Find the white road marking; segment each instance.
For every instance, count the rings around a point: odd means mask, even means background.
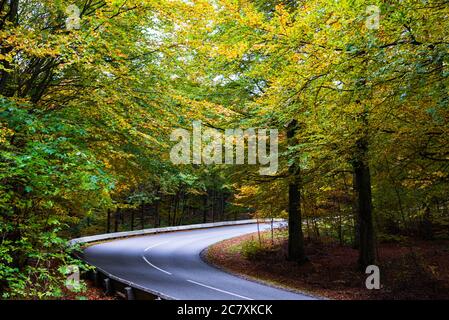
[[[253,300],[253,299],[240,295],[230,292],[223,290],[210,286],[204,284],[191,280],[187,280],[188,282],[201,286],[214,290],[220,292],[234,296],[247,300]]]
[[[154,268],[169,275],[171,275],[173,274],[156,266],[149,261],[148,260],[145,256],[142,256],[145,262]],[[145,248],[144,252],[146,252],[151,249],[164,244],[168,242],[169,241],[164,241],[166,242],[162,242],[151,245],[146,248]]]
[[[163,242],[151,245],[152,246],[149,246],[144,250],[145,252],[153,248],[169,242],[170,241],[167,241]]]
[[[142,257],[146,263],[153,267],[154,268],[160,271],[169,275],[171,275],[173,274],[156,266],[147,260],[145,256],[142,256]]]

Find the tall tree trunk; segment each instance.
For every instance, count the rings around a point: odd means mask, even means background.
[[[220,220],[223,221],[225,220],[225,198],[224,191],[221,191],[220,194]]]
[[[364,271],[368,265],[372,265],[376,263],[373,220],[372,213],[371,178],[369,166],[366,161],[368,148],[368,144],[366,139],[362,137],[357,143],[356,157],[353,163],[355,183],[354,182],[357,199],[358,234],[359,250],[359,256],[358,263],[361,270]]]
[[[0,94],[6,96],[10,96],[14,95],[14,90],[8,90],[7,86],[8,82],[11,77],[9,71],[6,71],[11,68],[11,63],[5,59],[2,63],[4,68],[0,72]],[[14,26],[18,26],[19,0],[9,0],[9,10],[6,16],[5,15],[6,20]],[[0,50],[1,55],[6,55],[11,52],[14,48],[11,46],[7,46],[6,44],[2,43]],[[5,20],[1,21],[0,30],[2,30],[5,24]]]
[[[356,182],[355,172],[353,172],[352,175],[352,199],[351,206],[352,210],[353,222],[354,237],[352,245],[353,249],[359,249],[360,243],[360,237],[359,233],[360,227],[359,227],[358,206],[358,200]]]
[[[140,220],[141,225],[141,229],[144,229],[145,227],[145,205],[142,201],[141,205]]]
[[[211,210],[212,222],[215,222],[215,218],[216,202],[216,192],[215,187],[212,191],[212,201]]]
[[[118,232],[119,217],[119,213],[120,209],[116,209],[116,211],[114,217],[114,232]]]
[[[133,208],[131,211],[131,217],[130,226],[130,230],[133,231],[134,229],[134,219],[135,213]]]
[[[160,218],[159,207],[160,201],[159,199],[155,201],[154,208],[155,211],[154,216],[154,227],[159,227],[160,225]]]
[[[109,233],[110,233],[111,219],[111,212],[109,208],[107,211],[107,223],[106,232]]]
[[[300,198],[300,166],[293,162],[289,168],[289,175],[290,177],[288,198],[288,228],[289,232],[288,241],[288,260],[295,261],[301,263],[307,260],[304,249],[304,239],[302,229],[302,224]],[[292,120],[287,127],[287,137],[289,146],[294,146],[298,143],[295,138],[295,134],[297,129],[297,124],[296,120]]]
[[[309,217],[306,217],[306,222],[307,234],[308,238],[311,238],[311,233],[310,228]]]
[[[174,208],[173,212],[171,225],[174,226],[176,223],[177,214],[179,203],[179,199],[180,195],[179,192],[177,192],[175,198]]]
[[[313,226],[315,235],[315,239],[319,241],[321,241],[321,236],[319,227],[317,222],[317,218],[313,218],[312,223],[313,221]]]
[[[339,212],[338,219],[338,234],[339,242],[340,246],[343,246],[344,238],[343,232],[342,219],[342,212],[340,203],[338,203],[338,214]]]
[[[207,208],[208,202],[208,194],[207,194],[203,196],[203,223],[206,223],[207,222],[207,218],[208,206]]]
[[[173,209],[175,201],[175,195],[174,195],[169,198],[171,198],[170,200],[170,204],[168,212],[168,222],[167,222],[170,227],[171,221],[171,213]]]
[[[352,190],[346,180],[346,173],[342,171],[342,178],[344,185],[344,186],[346,193],[351,194],[351,205],[353,224],[353,233],[349,233],[350,239],[352,246],[354,249],[358,249],[358,228],[357,223],[358,225],[358,220],[357,215],[358,217],[357,204],[357,198],[355,194],[355,179],[353,171],[352,174]]]
[[[338,221],[337,230],[339,242],[340,246],[342,246],[344,241],[343,231],[342,220],[343,219],[342,215],[343,215],[341,207],[341,201],[337,196],[334,201],[336,202],[338,215]],[[333,176],[333,181],[335,185],[339,190],[338,185],[338,181],[336,177],[337,176]]]
[[[182,208],[181,213],[178,219],[177,224],[177,225],[181,225],[184,217],[186,213],[187,203],[188,199],[187,198],[187,194],[185,193],[183,193],[182,198]]]
[[[434,238],[433,225],[432,227],[431,214],[430,205],[426,202],[424,205],[424,213],[423,215],[421,224],[420,229],[422,237],[426,240],[433,240]]]

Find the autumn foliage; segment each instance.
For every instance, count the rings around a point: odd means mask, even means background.
[[[291,219],[289,257],[302,263],[306,258],[301,248],[304,236],[330,236],[343,245],[358,247],[360,268],[376,262],[376,244],[382,241],[407,241],[412,238],[429,240],[449,237],[449,195],[448,4],[443,0],[366,1],[196,0],[86,0],[68,1],[0,0],[0,288],[3,298],[25,297],[44,298],[59,296],[64,276],[58,267],[73,263],[65,248],[66,239],[79,235],[158,226],[253,217],[282,217]],[[205,126],[223,130],[227,128],[275,128],[279,130],[280,167],[275,176],[260,176],[256,165],[175,166],[169,161],[170,133],[174,128],[190,128],[193,120],[201,120]],[[371,26],[369,6],[378,8],[378,25]],[[78,19],[67,20],[75,12]]]

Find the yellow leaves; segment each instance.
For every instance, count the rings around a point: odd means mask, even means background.
[[[5,126],[7,125],[5,125],[0,122],[0,144],[2,144],[6,143],[8,138],[12,136],[14,133],[15,132],[10,129]]]
[[[257,193],[259,188],[255,186],[251,185],[244,185],[238,189],[239,193],[235,195],[236,200],[241,201],[247,199],[252,199]]]
[[[433,173],[433,176],[436,178],[443,178],[447,176],[447,173],[441,171],[437,171]]]
[[[329,192],[333,190],[334,188],[331,186],[324,186],[320,188],[319,187],[320,191],[325,192]]]
[[[277,21],[278,27],[281,32],[284,31],[287,36],[292,35],[287,32],[287,31],[293,23],[292,18],[290,14],[286,9],[284,5],[278,4],[275,8],[275,20]]]
[[[206,100],[195,100],[179,95],[173,95],[173,98],[177,100],[182,106],[184,110],[178,110],[183,114],[188,117],[192,119],[204,119],[208,114],[212,113],[228,117],[229,116],[234,113],[230,110],[219,104],[214,103]]]
[[[40,58],[45,57],[55,57],[61,54],[60,47],[63,43],[67,43],[69,40],[64,36],[57,34],[50,34],[38,33],[31,29],[23,28],[25,27],[18,27],[12,28],[7,31],[0,34],[1,43],[14,48],[8,55],[0,57],[0,60],[6,60],[10,62],[12,61],[13,56],[20,52],[35,56]]]
[[[109,170],[110,168],[111,170],[112,166],[109,160],[107,159],[103,159],[102,163],[103,162],[105,168]]]
[[[246,53],[248,49],[248,45],[247,43],[242,41],[231,45],[227,44],[220,45],[216,47],[214,54],[219,55],[225,56],[227,59],[231,60],[235,59],[239,59]]]
[[[401,185],[406,188],[423,190],[432,187],[436,181],[442,181],[448,178],[448,173],[440,170],[431,171],[430,168],[425,168],[418,166],[408,170],[407,173],[410,178],[402,181]]]
[[[152,136],[143,132],[135,130],[133,130],[132,133],[136,136],[140,137],[145,144],[146,144],[150,147],[155,148],[159,147],[160,145],[159,141]]]
[[[263,13],[256,10],[254,6],[251,2],[247,2],[243,8],[242,9],[242,13],[244,16],[244,21],[248,27],[257,28],[263,25],[265,18]]]
[[[3,61],[12,62],[13,58],[11,54],[5,55],[0,53],[0,61]]]

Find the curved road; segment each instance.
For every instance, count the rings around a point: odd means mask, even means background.
[[[309,296],[275,288],[240,278],[224,272],[205,263],[200,257],[201,251],[211,245],[222,240],[257,231],[256,224],[231,226],[164,233],[112,241],[91,246],[84,250],[84,259],[91,264],[100,268],[120,278],[125,279],[141,286],[155,290],[175,299],[190,300],[306,300],[313,299]],[[261,228],[269,228],[269,225],[261,225]]]

